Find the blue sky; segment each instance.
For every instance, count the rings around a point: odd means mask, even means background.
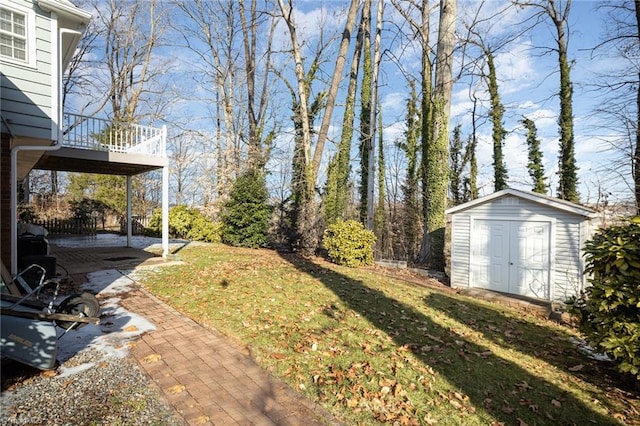
[[[492,45],[509,35],[514,39],[495,52],[500,95],[505,108],[504,123],[508,133],[505,143],[505,150],[510,186],[530,190],[531,184],[526,170],[527,152],[524,133],[519,122],[524,115],[534,120],[542,143],[546,171],[553,196],[557,186],[558,128],[557,124],[559,76],[557,72],[557,55],[542,48],[555,47],[553,27],[549,23],[538,26],[530,32],[517,35],[522,29],[521,23],[530,10],[511,9],[485,26],[486,38]],[[593,109],[605,100],[601,92],[594,92],[592,84],[599,79],[598,75],[608,69],[625,66],[618,61],[594,54],[590,49],[603,39],[605,13],[596,7],[604,2],[574,0],[571,7],[569,35],[569,56],[573,63],[575,135],[576,153],[582,202],[596,202],[600,190],[611,192],[611,201],[631,198],[631,192],[610,169],[619,153],[607,151],[607,141],[614,140],[619,132],[610,125],[600,125],[604,117],[593,114]],[[409,93],[406,75],[419,76],[420,57],[419,46],[415,41],[395,37],[403,19],[386,0],[383,47],[393,53],[398,61],[392,61],[390,55],[384,56],[380,76],[379,96],[383,106],[384,133],[388,167],[393,178],[402,179],[403,168],[401,162],[392,164],[398,156],[394,149],[394,142],[403,136],[406,104]],[[189,73],[198,67],[196,59],[173,41],[173,45],[159,50],[158,64],[166,68],[167,86],[164,95],[172,100],[164,111],[168,123],[177,118],[187,119],[191,130],[213,135],[212,112],[215,106],[211,92],[198,87]],[[299,40],[304,41],[304,56],[311,57],[321,30],[325,37],[342,32],[348,0],[309,1],[295,1]],[[291,145],[290,97],[281,85],[273,88],[275,109],[282,124],[279,144],[270,165],[274,182],[284,182],[290,169]],[[477,152],[480,169],[480,194],[485,195],[493,191],[490,123],[485,119],[479,129],[479,144]],[[454,86],[451,127],[462,123],[464,138],[468,135],[470,124],[470,78],[462,77]],[[294,83],[291,56],[286,51],[290,39],[282,22],[276,34],[276,49],[282,49],[276,60],[279,65],[287,64],[289,81]],[[331,155],[340,131],[344,92],[340,92],[324,157],[325,162]],[[464,23],[478,8],[480,0],[458,0],[458,34],[464,34]],[[491,16],[508,4],[508,0],[493,0],[483,3],[482,16]],[[319,73],[327,85],[333,68],[334,55],[328,54],[325,61],[326,72]],[[474,87],[479,98],[487,100],[485,85],[477,85],[477,77]],[[437,15],[432,17],[432,43],[436,40]],[[358,161],[354,147],[352,153],[354,174],[358,169]],[[623,168],[614,167],[622,175],[630,173]],[[178,18],[172,13],[173,23]]]
[[[549,21],[515,38],[495,53],[501,100],[505,107],[504,125],[508,132],[505,142],[505,158],[509,173],[509,185],[520,189],[531,189],[531,182],[526,169],[527,151],[524,132],[519,122],[525,116],[535,121],[542,144],[546,172],[550,186],[550,195],[554,195],[557,186],[558,140],[557,120],[559,105],[557,95],[559,80],[557,54],[547,48],[555,48],[555,29]],[[631,192],[610,169],[619,152],[610,152],[608,142],[618,136],[609,127],[596,125],[604,118],[592,115],[594,108],[603,102],[602,93],[594,92],[592,85],[606,69],[621,66],[615,61],[595,55],[591,49],[604,38],[604,12],[596,8],[602,1],[573,1],[569,21],[569,58],[573,61],[571,75],[574,86],[575,145],[580,187],[581,202],[596,203],[600,191],[610,192],[610,201],[629,199]],[[384,137],[389,150],[388,157],[393,157],[393,141],[402,137],[404,129],[404,116],[409,90],[404,75],[409,74],[418,77],[420,56],[417,48],[400,47],[386,38],[382,44],[396,53],[402,51],[403,72],[387,57],[384,61],[379,91],[383,107]],[[324,29],[342,29],[344,14],[331,13],[347,6],[347,1],[306,1],[301,3],[296,17],[303,34],[310,36],[317,30],[317,21],[322,20]],[[480,194],[485,195],[493,191],[492,173],[491,124],[485,119],[480,119],[478,157],[480,168]],[[462,123],[464,138],[469,134],[471,103],[469,96],[469,77],[462,77],[454,86],[451,127]],[[513,9],[501,15],[498,21],[486,27],[489,33],[486,39],[492,44],[510,34],[517,34],[522,27],[520,23],[530,11]],[[464,22],[477,8],[479,1],[459,1],[458,33],[464,33]],[[507,1],[487,1],[483,6],[484,16],[490,16],[506,5]],[[397,22],[401,19],[388,2],[385,8],[385,20]],[[334,114],[334,138],[338,136],[341,111],[339,107]],[[485,86],[479,85],[476,89],[478,98],[487,100]],[[325,159],[331,155],[325,151]],[[623,174],[628,172],[615,168]]]

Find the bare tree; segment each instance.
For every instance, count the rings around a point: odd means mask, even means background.
[[[601,76],[592,83],[594,88],[602,94],[603,101],[594,113],[607,119],[598,123],[599,129],[606,128],[619,137],[607,141],[617,156],[612,164],[608,163],[605,167],[608,174],[621,181],[628,187],[633,196],[636,214],[640,214],[640,63],[638,54],[640,42],[640,0],[626,0],[615,4],[603,4],[598,7],[606,12],[607,31],[604,39],[593,49],[593,54],[600,57],[613,59],[623,64],[618,70],[610,71]]]
[[[239,0],[240,16],[243,38],[245,72],[246,78],[248,125],[249,165],[262,168],[268,159],[267,153],[263,144],[269,145],[274,133],[264,136],[264,125],[269,99],[269,83],[272,64],[272,44],[277,21],[273,14],[263,16],[271,16],[267,41],[264,53],[264,62],[261,88],[258,93],[256,87],[256,75],[258,63],[258,46],[257,42],[258,34],[262,34],[259,21],[261,14],[256,9],[256,0],[251,0],[248,21],[245,6],[245,0]]]
[[[157,0],[145,2],[110,0],[98,15],[100,38],[103,43],[104,59],[108,74],[107,88],[105,102],[111,105],[112,118],[116,122],[137,122],[143,114],[157,109],[149,105],[153,84],[158,84],[164,68],[154,61],[154,54],[160,43],[164,28],[164,16]],[[147,102],[147,111],[140,111],[140,102]]]
[[[294,158],[293,186],[294,210],[295,245],[304,253],[309,254],[316,250],[318,239],[314,227],[316,212],[316,208],[314,200],[317,175],[331,118],[351,36],[357,15],[358,0],[352,0],[347,17],[334,70],[332,76],[332,81],[327,96],[327,100],[323,118],[318,134],[313,161],[311,159],[312,132],[310,118],[314,116],[309,98],[309,79],[304,67],[300,41],[298,40],[296,23],[294,17],[293,1],[278,0],[281,13],[289,32],[291,43],[291,53],[294,61],[297,84],[296,98],[294,102],[297,112],[296,117],[298,121],[297,126],[296,148]]]
[[[235,12],[230,2],[220,1],[213,2],[198,0],[180,2],[178,5],[190,23],[180,28],[185,44],[196,57],[194,65],[199,74],[194,77],[205,92],[212,93],[215,107],[215,126],[216,130],[215,149],[217,160],[217,194],[219,201],[226,195],[240,166],[236,160],[240,155],[237,151],[239,145],[238,126],[234,119],[236,75],[239,67],[234,45],[238,31]]]

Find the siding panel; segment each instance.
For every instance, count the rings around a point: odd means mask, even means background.
[[[35,5],[36,11],[35,21],[36,29],[35,37],[36,47],[36,68],[6,62],[2,62],[2,78],[0,84],[2,92],[2,116],[11,122],[11,127],[16,136],[51,139],[52,97],[51,75],[53,62],[56,56],[51,51],[51,19]]]

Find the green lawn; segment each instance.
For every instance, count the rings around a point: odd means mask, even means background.
[[[397,424],[488,425],[640,424],[640,403],[637,395],[620,389],[606,366],[589,358],[575,348],[569,339],[577,336],[573,330],[510,308],[459,295],[445,287],[420,286],[386,276],[380,268],[349,269],[320,260],[308,260],[267,250],[238,249],[222,245],[198,245],[179,252],[185,265],[164,267],[144,277],[143,284],[153,293],[199,322],[207,324],[240,341],[249,348],[257,362],[348,424],[393,423]]]

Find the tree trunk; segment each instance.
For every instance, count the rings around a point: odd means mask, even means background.
[[[327,192],[324,199],[325,215],[328,225],[340,218],[345,218],[349,188],[350,160],[353,131],[353,126],[355,118],[355,107],[359,68],[364,34],[361,21],[357,34],[356,43],[350,68],[349,81],[345,103],[341,135],[337,153],[330,163],[327,175]]]
[[[351,2],[348,13],[333,74],[331,83],[327,97],[325,110],[320,128],[318,134],[313,159],[313,175],[314,183],[319,170],[325,144],[339,87],[350,42],[358,12],[359,0],[351,0]],[[281,4],[283,0],[278,0]]]
[[[507,182],[508,176],[503,153],[505,133],[503,122],[504,107],[500,101],[496,71],[493,54],[490,49],[484,49],[489,73],[487,77],[487,84],[490,97],[491,108],[490,113],[493,129],[492,133],[494,169],[494,190],[497,191],[507,188]]]
[[[427,210],[423,240],[419,256],[420,262],[434,269],[444,270],[444,249],[445,227],[446,223],[445,212],[447,200],[448,174],[449,121],[453,83],[453,51],[455,42],[456,0],[441,0],[437,50],[436,55],[436,65],[434,99],[433,124],[431,142],[427,148],[426,174],[427,180],[426,194]]]
[[[311,127],[308,112],[308,92],[300,46],[297,38],[296,27],[293,15],[292,0],[286,7],[283,0],[278,0],[285,22],[289,30],[292,46],[292,53],[295,65],[295,72],[298,89],[298,111],[297,117],[299,121],[300,133],[296,140],[295,170],[293,179],[299,180],[293,183],[293,195],[296,200],[294,208],[294,225],[296,237],[294,242],[302,254],[309,255],[315,251],[316,243],[313,232],[314,212],[313,203],[314,187],[315,183],[313,179],[313,166],[310,160],[311,138]]]
[[[572,83],[570,77],[570,68],[567,50],[567,40],[565,32],[571,1],[567,0],[564,10],[560,11],[556,9],[554,0],[549,0],[548,13],[552,19],[557,32],[557,41],[560,78],[560,115],[559,119],[560,135],[560,144],[559,179],[558,198],[574,202],[579,202],[577,168],[575,157],[572,105]]]
[[[363,44],[363,71],[361,91],[360,132],[359,142],[360,160],[360,199],[359,218],[361,223],[367,227],[367,217],[369,201],[369,189],[370,161],[369,161],[371,149],[371,126],[370,126],[372,102],[371,96],[372,80],[371,31],[371,0],[364,0],[362,16],[362,25],[364,37]]]
[[[638,83],[637,88],[636,106],[637,110],[636,131],[635,146],[634,155],[632,161],[632,170],[634,185],[634,190],[636,209],[636,214],[640,215],[640,85]],[[640,41],[640,0],[635,0],[634,3],[635,7],[636,29],[638,38]],[[640,72],[638,75],[640,82]]]
[[[383,13],[383,0],[378,0],[374,49],[374,55],[372,73],[372,79],[370,107],[369,132],[369,145],[368,172],[369,170],[367,185],[368,189],[367,204],[367,229],[374,230],[375,180],[375,167],[376,163],[375,148],[374,142],[377,117],[377,107],[378,101],[377,88],[381,54],[380,49]]]

